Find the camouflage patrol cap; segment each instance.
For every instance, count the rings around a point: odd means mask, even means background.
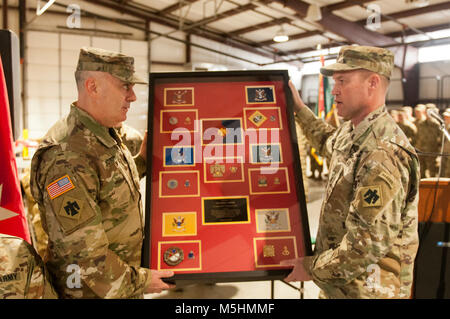
[[[124,82],[131,83],[148,84],[145,80],[141,78],[134,73],[134,58],[117,52],[105,50],[104,49],[88,47],[82,47],[80,51],[78,63],[76,70],[79,71],[98,71],[110,73],[110,74]]]
[[[415,108],[415,110],[420,111],[426,111],[427,108],[426,107],[424,104],[417,104]]]
[[[338,57],[337,62],[328,66],[320,68],[320,72],[326,76],[332,76],[335,72],[355,70],[360,69],[364,69],[383,75],[389,79],[391,75],[394,65],[394,56],[392,52],[386,49],[382,48],[366,46],[345,46],[341,48]]]
[[[443,116],[446,117],[450,117],[450,108],[448,108],[444,111]]]

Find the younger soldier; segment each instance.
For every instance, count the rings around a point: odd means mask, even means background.
[[[316,118],[304,103],[291,83],[296,118],[308,139],[321,155],[332,158],[329,164],[329,178],[322,208],[314,255],[287,261],[282,264],[294,266],[293,272],[284,280],[291,281],[313,280],[321,289],[321,296],[329,298],[409,298],[412,286],[414,261],[418,246],[418,217],[417,211],[419,179],[419,169],[417,155],[406,137],[386,111],[385,99],[393,66],[394,55],[387,49],[362,46],[344,46],[340,52],[336,63],[322,68],[320,72],[326,76],[333,76],[335,83],[332,93],[335,97],[338,114],[346,121],[337,129]]]

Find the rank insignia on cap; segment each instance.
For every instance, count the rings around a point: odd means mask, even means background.
[[[70,179],[68,175],[66,175],[49,184],[46,188],[49,195],[51,199],[53,199],[75,188],[75,187]]]
[[[360,193],[362,197],[361,199],[363,203],[363,207],[377,207],[382,205],[382,195],[380,186],[371,186],[367,187],[362,187],[360,191]]]

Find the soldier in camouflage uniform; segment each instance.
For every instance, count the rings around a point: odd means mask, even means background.
[[[441,141],[442,133],[438,122],[434,119],[427,116],[427,107],[420,105],[419,111],[421,114],[420,119],[416,120],[417,134],[416,144],[415,146],[420,152],[429,153],[439,153],[441,150]],[[430,154],[419,154],[421,174],[421,178],[437,177],[439,167],[438,162],[438,157]],[[434,108],[433,104],[429,104],[428,108]]]
[[[387,49],[361,46],[346,46],[341,49],[337,63],[321,68],[321,73],[327,76],[333,75],[335,85],[332,93],[335,97],[338,113],[346,121],[337,129],[316,118],[304,103],[296,91],[292,90],[296,117],[311,144],[325,157],[330,159],[330,173],[322,208],[314,255],[282,262],[295,267],[285,281],[313,280],[321,289],[321,297],[334,298],[408,298],[411,292],[414,261],[418,246],[418,214],[417,210],[419,179],[419,167],[417,155],[406,137],[386,111],[385,98],[393,65],[393,54]]]
[[[397,124],[400,128],[405,134],[408,138],[409,141],[414,147],[417,134],[417,129],[415,125],[410,121],[408,116],[406,112],[402,110],[403,111],[398,111],[398,122]]]
[[[27,205],[27,210],[33,233],[33,245],[41,258],[44,258],[48,240],[48,236],[43,229],[38,205],[31,194],[30,183],[30,169],[26,169],[21,180],[21,184],[23,188]],[[116,129],[123,142],[127,147],[133,156],[136,156],[139,152],[142,144],[143,138],[139,132],[134,128],[123,123]]]
[[[30,168],[25,169],[20,182],[24,191],[25,196],[24,197],[26,204],[27,209],[28,219],[31,223],[31,230],[33,233],[32,240],[33,238],[33,245],[40,257],[43,258],[45,257],[45,253],[48,241],[48,237],[43,228],[42,225],[40,214],[38,206],[31,193],[30,182]]]
[[[49,280],[49,276],[42,260],[33,247],[21,238],[0,233],[0,299],[56,299],[57,296]]]
[[[415,119],[413,115],[413,108],[410,106],[404,106],[403,105],[402,110],[406,116],[406,120],[410,121],[410,122],[414,123]]]
[[[122,124],[118,127],[116,129],[123,142],[133,156],[137,155],[139,152],[142,144],[143,138],[139,132],[140,131],[138,131],[132,127],[125,124],[126,123],[120,123]]]
[[[450,156],[443,156],[442,159],[441,163],[442,167],[441,176],[450,178]],[[450,134],[450,108],[447,108],[443,114],[446,129]],[[447,138],[444,143],[444,152],[442,153],[450,155],[450,142]]]
[[[158,292],[173,287],[163,282],[160,278],[173,276],[173,271],[157,271],[140,267],[143,236],[143,218],[139,179],[145,174],[146,160],[146,137],[138,154],[134,159],[115,129],[124,121],[131,102],[137,100],[132,87],[137,83],[146,83],[134,74],[134,58],[118,53],[94,48],[81,48],[75,76],[78,88],[78,100],[72,104],[69,115],[50,128],[32,159],[31,172],[31,191],[38,204],[44,228],[49,238],[46,264],[54,280],[55,287],[61,298],[142,298],[145,293]]]

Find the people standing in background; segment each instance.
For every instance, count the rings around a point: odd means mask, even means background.
[[[438,122],[427,115],[427,107],[422,104],[416,105],[416,119],[417,135],[415,147],[420,151],[419,155],[421,178],[437,177],[439,167],[437,154],[440,152],[441,146],[441,133]],[[429,108],[435,109],[433,105],[429,105]]]
[[[417,128],[410,120],[408,115],[406,111],[402,110],[398,112],[398,122],[397,124],[402,130],[408,138],[408,139],[413,146],[416,144]]]

